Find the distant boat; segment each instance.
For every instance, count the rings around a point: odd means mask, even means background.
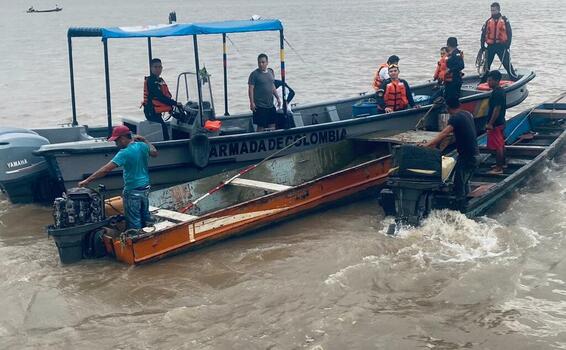
[[[53,9],[41,10],[37,10],[32,7],[30,7],[27,11],[27,13],[42,13],[53,12],[57,12],[62,11],[62,8],[61,8],[57,6]]]

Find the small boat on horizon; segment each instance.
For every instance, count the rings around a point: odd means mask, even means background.
[[[62,11],[63,8],[58,7],[58,5],[56,5],[55,8],[51,9],[41,10],[37,10],[32,6],[25,12],[29,13],[42,13],[57,12]]]

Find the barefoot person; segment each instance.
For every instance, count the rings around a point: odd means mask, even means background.
[[[488,73],[487,78],[487,82],[492,91],[489,101],[488,120],[486,125],[487,139],[487,147],[496,153],[496,163],[490,173],[495,174],[502,174],[503,170],[506,165],[505,156],[505,142],[504,131],[506,122],[505,118],[506,110],[506,94],[500,86],[501,74],[498,70],[493,70]]]
[[[250,105],[250,109],[253,113],[253,123],[257,125],[257,131],[262,131],[266,128],[275,128],[276,118],[276,108],[273,103],[274,96],[277,101],[277,106],[281,106],[281,100],[276,90],[274,83],[274,73],[272,69],[268,67],[268,56],[263,53],[257,57],[258,68],[251,72],[248,79],[248,94]]]

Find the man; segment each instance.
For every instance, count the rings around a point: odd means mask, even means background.
[[[447,49],[448,57],[446,61],[446,72],[444,78],[444,86],[445,84],[444,96],[445,100],[456,98],[460,98],[460,95],[462,83],[462,71],[464,68],[464,60],[463,53],[457,48],[458,44],[457,38],[453,37],[449,37],[447,40]]]
[[[415,104],[409,84],[404,80],[399,78],[399,67],[396,65],[389,65],[388,70],[390,78],[382,82],[381,88],[384,92],[383,98],[386,106],[385,111],[387,113],[406,109],[409,106],[417,108],[421,106]]]
[[[469,192],[469,182],[474,173],[478,163],[477,158],[479,152],[473,115],[467,111],[460,109],[460,101],[456,98],[452,97],[446,101],[448,111],[450,115],[448,122],[448,126],[441,131],[435,138],[423,145],[427,147],[436,147],[444,139],[453,133],[455,138],[456,147],[458,152],[458,158],[455,166],[454,181],[454,189],[455,193],[458,198],[458,204],[461,209],[466,203],[466,197]]]
[[[489,101],[488,120],[486,125],[487,139],[487,148],[495,152],[496,156],[496,164],[490,172],[492,174],[502,174],[503,170],[506,165],[505,156],[505,139],[504,134],[506,119],[505,121],[506,107],[506,97],[505,93],[499,84],[502,76],[498,70],[493,70],[488,73],[487,78],[487,82],[492,91]]]
[[[510,49],[512,38],[512,31],[511,26],[507,18],[501,15],[499,3],[495,2],[491,4],[491,16],[486,22],[482,28],[482,30],[480,42],[483,48],[487,48],[487,52],[486,71],[489,71],[492,63],[496,54],[502,63],[511,79],[516,80],[518,77],[514,70],[510,60]]]
[[[148,171],[148,160],[149,156],[154,157],[158,155],[156,148],[141,136],[137,135],[133,136],[127,126],[121,125],[114,128],[111,137],[108,138],[109,141],[114,141],[119,149],[119,152],[109,162],[87,178],[79,183],[79,187],[83,187],[97,179],[105,176],[117,167],[123,167],[124,190],[122,195],[127,227],[129,229],[140,229],[146,226],[152,222],[149,210],[148,198],[150,186],[150,181]]]
[[[155,58],[150,61],[150,77],[145,77],[144,86],[144,99],[142,103],[147,120],[160,123],[162,127],[163,137],[165,141],[170,139],[167,125],[162,118],[162,113],[171,112],[173,106],[177,105],[177,106],[182,107],[182,103],[176,101],[171,98],[172,96],[165,81],[160,76],[163,69],[161,59]]]
[[[284,115],[283,106],[282,102],[276,109],[277,116],[276,119],[276,129],[285,129],[289,128],[293,126],[292,120],[293,114],[291,106],[291,102],[295,95],[294,91],[286,82],[284,83],[285,89],[285,96],[284,98],[286,102],[286,115]],[[274,85],[278,95],[281,101],[283,101],[283,80],[274,79]],[[277,106],[277,99],[273,97],[273,102],[274,106]]]
[[[388,71],[388,67],[391,65],[396,65],[398,66],[400,60],[398,56],[394,55],[393,55],[388,58],[387,63],[384,63],[380,65],[376,71],[372,85],[372,86],[375,91],[379,90],[382,84],[382,82],[390,78]]]
[[[250,109],[253,113],[253,121],[257,126],[257,131],[262,131],[266,128],[275,129],[276,116],[276,108],[273,103],[273,96],[277,101],[277,107],[281,106],[281,100],[276,90],[274,83],[274,73],[272,69],[268,67],[268,56],[263,53],[257,57],[258,68],[251,72],[248,79],[248,94],[250,105]]]

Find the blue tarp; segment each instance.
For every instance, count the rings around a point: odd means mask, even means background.
[[[102,38],[135,38],[158,37],[180,36],[229,33],[255,32],[262,31],[277,31],[283,29],[282,23],[276,19],[268,20],[242,20],[202,23],[189,23],[185,24],[177,23],[165,25],[140,26],[134,27],[123,27],[101,28]]]

